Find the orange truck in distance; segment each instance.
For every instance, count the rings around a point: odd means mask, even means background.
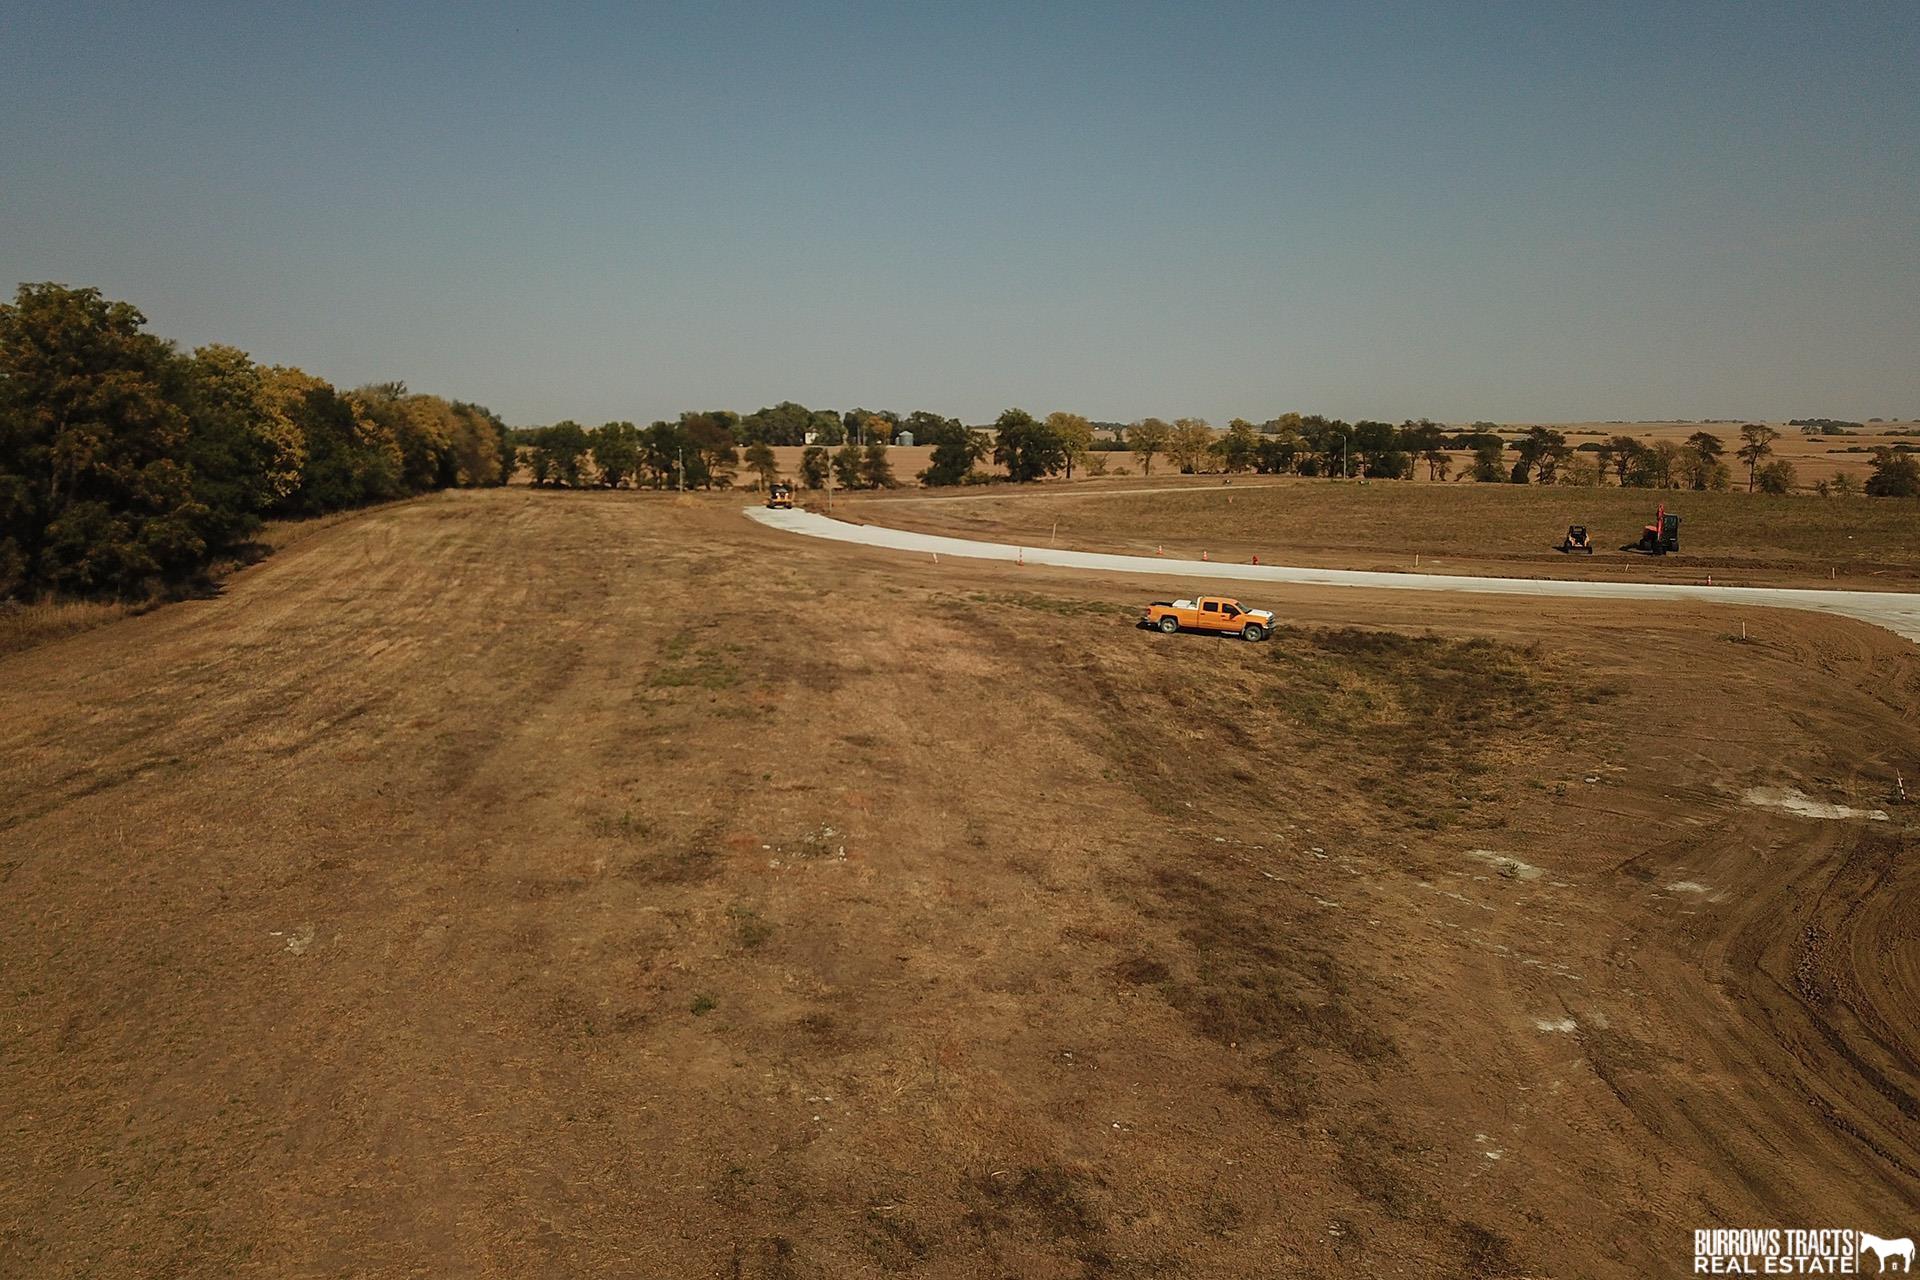
[[[1141,625],[1171,634],[1183,629],[1221,634],[1237,633],[1247,641],[1266,640],[1273,632],[1273,615],[1270,611],[1245,609],[1235,598],[1208,596],[1192,600],[1155,601],[1149,604]]]

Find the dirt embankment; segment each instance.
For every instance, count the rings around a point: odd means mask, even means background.
[[[1867,1224],[1895,1235],[1920,1190],[1919,974],[1908,960],[1920,888],[1912,812],[1890,796],[1911,758],[1920,673],[1912,647],[1861,625],[1770,613],[1742,645],[1713,610],[1277,592],[1287,631],[1265,646],[1134,631],[1139,585],[807,544],[747,525],[727,500],[515,491],[448,495],[337,525],[236,576],[228,591],[0,659],[0,961],[10,1121],[0,1129],[0,1271],[12,1274],[1220,1275],[1682,1273],[1694,1226]],[[1825,821],[1742,799],[1762,786],[1890,815]]]

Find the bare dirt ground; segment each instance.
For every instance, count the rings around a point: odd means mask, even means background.
[[[1134,630],[1141,585],[815,544],[748,525],[733,499],[506,491],[448,494],[329,526],[232,579],[227,590],[0,658],[0,1089],[0,1275],[822,1276],[1685,1275],[1695,1226],[1844,1226],[1911,1235],[1920,1187],[1920,874],[1913,806],[1894,802],[1896,769],[1913,785],[1920,653],[1888,633],[1834,619],[1770,612],[1742,645],[1719,610],[1294,591],[1268,597],[1288,626],[1265,646]],[[1792,792],[1888,817],[1805,817]]]
[[[906,491],[835,496],[835,517],[974,539],[1117,553],[1229,561],[1365,569],[1693,583],[1763,586],[1847,587],[1877,590],[1920,590],[1920,503],[1905,500],[1526,486],[1250,477],[1201,476],[1145,482],[1137,478],[1069,485],[999,486],[933,493]],[[1682,515],[1681,555],[1655,558],[1621,552],[1662,505]],[[1597,548],[1594,555],[1563,555],[1554,549],[1575,523],[1588,526]],[[804,494],[805,504],[821,510],[823,495]]]

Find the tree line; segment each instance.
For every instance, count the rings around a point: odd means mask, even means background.
[[[22,283],[11,304],[0,304],[0,600],[47,594],[130,597],[178,588],[203,574],[211,560],[242,551],[267,517],[315,515],[438,488],[503,484],[512,471],[513,453],[504,423],[480,405],[409,393],[398,381],[343,391],[296,367],[260,365],[238,348],[212,343],[187,353],[147,331],[145,315],[129,303],[106,299],[98,289]]]
[[[1024,409],[1008,409],[987,427],[973,427],[932,412],[812,410],[787,402],[744,416],[724,410],[691,413],[641,429],[621,421],[590,430],[570,421],[517,434],[528,446],[534,484],[711,488],[733,483],[743,466],[758,487],[780,478],[773,445],[804,446],[796,480],[807,488],[879,489],[896,485],[886,445],[903,432],[932,449],[929,466],[915,477],[922,485],[941,486],[1105,474],[1113,453],[1130,453],[1146,476],[1158,465],[1186,474],[1243,472],[1374,479],[1460,479],[1483,483],[1603,485],[1629,487],[1788,493],[1798,483],[1794,465],[1774,454],[1779,432],[1760,423],[1740,426],[1736,448],[1704,429],[1680,440],[1642,441],[1626,434],[1572,446],[1565,433],[1542,425],[1507,434],[1490,421],[1452,429],[1427,419],[1393,423],[1288,413],[1258,424],[1236,417],[1222,431],[1200,418],[1148,418],[1129,424],[1099,423],[1066,411],[1039,418]],[[1911,496],[1913,461],[1898,450],[1877,450],[1867,494]],[[1859,492],[1859,483],[1845,474],[1815,486],[1822,494]],[[979,469],[989,459],[999,474]]]
[[[814,410],[789,401],[745,415],[722,410],[690,412],[646,426],[614,421],[590,430],[573,421],[513,432],[482,406],[415,393],[396,381],[342,390],[296,367],[260,365],[238,348],[214,343],[186,352],[148,332],[141,311],[92,289],[25,283],[0,311],[0,600],[48,593],[135,596],[192,582],[216,558],[242,551],[267,517],[314,515],[440,488],[502,484],[525,458],[534,484],[712,488],[733,485],[743,469],[761,486],[780,478],[774,446],[802,446],[796,481],[810,488],[873,489],[897,484],[887,446],[904,430],[932,451],[916,480],[933,487],[999,480],[981,468],[988,461],[1014,483],[1105,472],[1114,453],[1128,452],[1149,476],[1157,463],[1184,473],[1214,472],[1446,480],[1466,454],[1459,478],[1481,482],[1598,484],[1785,492],[1795,487],[1794,467],[1773,454],[1778,432],[1759,423],[1742,426],[1733,452],[1714,432],[1649,443],[1624,435],[1571,447],[1562,432],[1536,425],[1510,438],[1485,421],[1454,430],[1424,419],[1397,424],[1287,413],[1259,424],[1236,418],[1220,431],[1198,417],[1097,425],[1082,415],[1009,409],[983,429],[929,411]],[[1920,464],[1909,451],[1877,448],[1865,491],[1873,496],[1920,497]],[[1855,491],[1851,476],[1816,485],[1822,493]]]
[[[513,430],[509,439],[525,448],[530,481],[535,486],[703,489],[732,487],[744,466],[757,487],[766,487],[782,477],[773,443],[748,431],[744,450],[740,447],[744,418],[730,411],[691,412],[641,428],[624,420],[589,428],[570,420],[544,427]],[[816,417],[834,421],[836,450],[819,443],[804,444],[798,480],[808,488],[824,488],[831,482],[843,489],[890,488],[897,484],[889,457],[889,442],[899,429],[928,429],[935,415],[867,415],[854,425],[843,424],[841,416],[822,411]]]

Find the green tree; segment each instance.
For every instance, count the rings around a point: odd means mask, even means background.
[[[909,417],[908,425],[915,433],[915,439],[933,444],[930,465],[918,477],[926,486],[948,486],[962,484],[988,452],[988,445],[980,435],[955,419],[940,419],[928,413],[917,427],[914,422],[924,416],[917,413]]]
[[[996,421],[996,439],[993,456],[995,462],[1007,468],[1010,478],[1016,482],[1029,482],[1061,470],[1067,463],[1066,446],[1051,429],[1018,408],[1005,410]]]
[[[347,395],[296,368],[262,368],[237,348],[212,343],[185,357],[144,329],[144,317],[129,304],[106,301],[97,290],[23,285],[12,305],[0,306],[0,595],[39,589],[80,594],[135,594],[186,581],[216,552],[241,544],[268,514],[310,515],[439,486],[498,483],[512,451],[503,423],[479,407],[411,393],[399,382],[374,384]]]
[[[325,381],[296,368],[275,366],[264,372],[266,392],[275,409],[293,423],[304,444],[297,485],[275,506],[276,514],[312,516],[378,499],[387,487],[391,471],[398,469],[397,457],[388,455],[377,440],[366,434],[352,404]]]
[[[1684,461],[1685,470],[1693,488],[1702,491],[1714,487],[1715,472],[1724,451],[1724,444],[1717,434],[1705,431],[1698,431],[1689,436],[1685,444],[1687,452]]]
[[[1301,420],[1300,434],[1305,446],[1315,457],[1312,472],[1302,466],[1302,474],[1321,473],[1345,477],[1351,473],[1351,460],[1349,456],[1349,443],[1353,428],[1345,421],[1326,418],[1320,415],[1308,415]]]
[[[621,483],[637,484],[642,460],[641,432],[632,422],[619,421],[606,423],[592,433],[590,451],[601,482],[609,487],[619,487]]]
[[[544,473],[551,483],[579,488],[584,482],[584,464],[587,460],[591,444],[588,431],[573,420],[564,420],[540,431],[533,447],[536,477]]]
[[[1262,436],[1256,445],[1254,457],[1255,470],[1263,474],[1283,474],[1293,470],[1300,447],[1300,442],[1296,432],[1287,432]]]
[[[246,353],[229,346],[212,344],[200,347],[180,367],[185,379],[180,400],[191,424],[185,458],[192,473],[194,497],[208,509],[202,532],[210,548],[234,547],[258,529],[261,516],[291,495],[298,486],[306,445],[301,433],[268,393],[265,374]]]
[[[774,407],[761,409],[741,419],[736,430],[737,441],[744,446],[762,442],[777,446],[800,446],[807,443],[807,434],[812,433],[819,439],[837,442],[842,432],[839,416],[831,411],[813,411],[792,401],[784,401]]]
[[[1920,462],[1913,453],[1882,447],[1874,450],[1870,476],[1865,485],[1865,491],[1869,496],[1904,498],[1920,497]]]
[[[1637,462],[1645,447],[1632,436],[1616,435],[1609,440],[1604,447],[1607,463],[1615,472],[1618,483],[1624,488],[1629,484],[1629,475],[1634,471]]]
[[[1684,474],[1686,451],[1680,443],[1670,440],[1660,440],[1649,446],[1640,448],[1634,456],[1625,483],[1631,487],[1654,488],[1677,488]]]
[[[827,448],[821,445],[812,445],[804,447],[800,465],[800,476],[802,484],[809,490],[818,490],[824,488],[827,482],[829,465]]]
[[[1737,451],[1737,457],[1749,468],[1749,492],[1753,491],[1757,482],[1757,473],[1760,466],[1773,452],[1772,443],[1779,438],[1779,432],[1762,424],[1748,424],[1741,427],[1740,434],[1743,444]]]
[[[757,440],[747,445],[743,455],[746,466],[756,477],[755,488],[769,489],[779,478],[779,468],[772,447],[763,440]]]
[[[956,421],[925,410],[915,410],[899,423],[899,430],[913,433],[917,445],[930,445],[935,443],[935,438],[947,425]]]
[[[1590,455],[1576,454],[1560,473],[1559,479],[1562,484],[1584,487],[1598,487],[1604,482],[1604,475],[1597,460]]]
[[[864,455],[861,446],[849,440],[832,455],[832,470],[835,482],[841,489],[852,490],[864,488]]]
[[[1207,468],[1215,451],[1215,437],[1212,429],[1203,418],[1185,417],[1175,420],[1167,448],[1169,460],[1183,473],[1198,473]]]
[[[1428,466],[1429,480],[1444,480],[1451,467],[1451,461],[1446,452],[1446,433],[1442,427],[1428,419],[1404,422],[1399,433],[1399,446],[1411,456],[1416,456]]]
[[[1405,478],[1410,469],[1410,460],[1401,443],[1401,434],[1391,424],[1379,421],[1364,420],[1353,423],[1350,446],[1354,455],[1354,464],[1359,473],[1372,478],[1393,479]]]
[[[845,412],[840,416],[846,440],[864,446],[875,434],[881,434],[890,440],[892,431],[900,421],[898,415],[890,411],[875,411],[863,408],[856,408]]]
[[[183,460],[189,443],[188,416],[167,394],[178,381],[177,358],[166,342],[144,332],[145,317],[130,304],[105,300],[97,289],[71,289],[51,283],[21,285],[12,304],[0,306],[0,587],[15,593],[45,588],[77,594],[135,593],[152,584],[181,581],[198,568],[207,546],[201,533],[211,513],[194,495],[191,470]]]
[[[733,433],[739,421],[738,415],[729,411],[683,412],[679,423],[689,446],[689,484],[707,488],[727,488],[732,485],[740,460]]]
[[[359,421],[363,442],[375,444],[372,457],[390,459],[390,473],[379,496],[388,497],[433,489],[451,483],[451,415],[445,403],[436,398],[410,396],[403,382],[392,381],[362,386],[346,395]]]
[[[1065,478],[1071,480],[1076,465],[1083,464],[1090,454],[1094,436],[1092,424],[1084,416],[1066,412],[1055,412],[1048,415],[1044,425],[1060,441],[1065,457]]]
[[[1150,476],[1153,461],[1156,456],[1166,451],[1172,438],[1172,428],[1168,423],[1157,418],[1146,418],[1131,425],[1126,431],[1126,443],[1141,465],[1143,475]]]
[[[860,473],[863,484],[868,488],[884,489],[896,487],[896,483],[888,456],[888,443],[877,434],[865,445]]]
[[[686,481],[686,456],[689,450],[689,443],[679,422],[655,421],[642,431],[640,437],[640,471],[653,487],[683,487]],[[537,448],[531,458],[537,484],[539,481],[539,454]]]
[[[1760,466],[1756,476],[1757,485],[1760,492],[1771,495],[1784,495],[1790,493],[1794,487],[1797,479],[1796,469],[1790,461],[1776,458]]]
[[[1528,428],[1515,445],[1519,458],[1513,473],[1514,483],[1526,483],[1526,471],[1531,468],[1540,484],[1551,484],[1555,482],[1558,469],[1570,456],[1565,434],[1537,424]]]
[[[1235,418],[1230,421],[1225,435],[1219,445],[1220,456],[1225,470],[1231,473],[1243,472],[1253,469],[1256,463],[1260,440],[1254,424],[1244,418]]]
[[[516,460],[514,447],[508,439],[505,424],[490,411],[476,404],[454,401],[451,410],[456,421],[452,444],[454,483],[464,487],[500,485],[510,478]]]
[[[1473,480],[1478,483],[1498,483],[1507,478],[1503,461],[1504,445],[1497,437],[1490,441],[1484,441],[1474,447],[1471,474]]]

